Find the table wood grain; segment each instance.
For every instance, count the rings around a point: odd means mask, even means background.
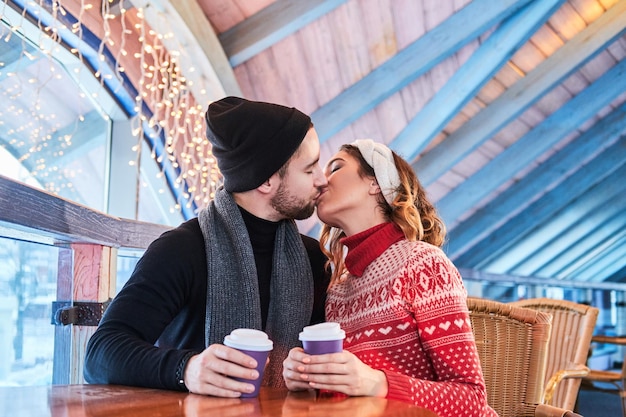
[[[211,397],[187,393],[143,388],[108,385],[56,385],[52,386],[22,387],[0,387],[0,415],[16,417],[34,416],[41,417],[49,416],[54,417],[136,417],[149,416],[172,417],[205,417],[209,416],[232,417],[263,417],[267,416],[304,417],[438,417],[435,413],[426,409],[398,401],[367,397],[339,397],[324,395],[319,395],[312,391],[306,392],[290,392],[289,391],[262,387],[259,397],[247,399],[231,399]]]

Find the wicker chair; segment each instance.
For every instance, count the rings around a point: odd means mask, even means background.
[[[564,300],[544,298],[536,298],[510,303],[513,305],[545,312],[552,314],[552,329],[548,349],[547,369],[543,402],[551,405],[570,410],[574,409],[582,378],[590,372],[586,364],[591,344],[591,340],[599,312],[597,308]]]
[[[547,351],[551,328],[551,316],[546,313],[494,301],[470,297],[467,301],[470,317],[487,389],[488,402],[496,411],[500,417],[549,417],[580,416],[571,411],[541,403],[546,369]]]

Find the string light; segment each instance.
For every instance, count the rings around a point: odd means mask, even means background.
[[[38,157],[36,149],[40,146],[47,146],[46,141],[57,140],[63,144],[57,147],[63,152],[73,146],[73,132],[66,132],[58,137],[53,137],[53,133],[65,127],[55,122],[54,109],[40,110],[44,91],[55,75],[54,50],[62,45],[64,32],[71,32],[84,47],[84,33],[95,33],[100,39],[96,52],[97,66],[90,75],[96,77],[102,87],[115,84],[118,90],[129,78],[137,92],[131,107],[134,114],[130,124],[131,134],[137,137],[137,142],[133,149],[137,157],[128,164],[141,169],[141,144],[146,137],[163,142],[161,146],[152,146],[150,157],[162,168],[156,178],[163,181],[165,165],[169,164],[176,174],[170,181],[178,189],[179,201],[174,202],[171,209],[176,211],[194,206],[199,209],[207,205],[222,180],[204,133],[204,108],[197,101],[190,89],[190,84],[177,62],[182,50],[166,49],[162,42],[166,39],[175,39],[174,33],[167,28],[153,28],[145,21],[143,8],[127,7],[124,1],[103,0],[99,3],[94,0],[78,0],[65,4],[60,0],[26,1],[20,21],[9,22],[9,28],[0,37],[0,41],[8,42],[14,35],[22,39],[22,57],[35,63],[42,55],[50,61],[47,77],[37,72],[25,80],[21,75],[23,68],[6,71],[12,66],[0,60],[0,76],[16,77],[15,87],[9,91],[12,100],[29,99],[31,112],[28,125],[6,132],[12,147],[31,150],[23,153],[22,162]],[[43,179],[58,169],[53,162],[42,158],[32,162],[33,176]],[[39,39],[29,39],[37,48],[37,54],[30,52],[23,28],[29,16],[33,16],[39,29]],[[58,193],[62,189],[76,189],[71,179],[80,173],[69,170],[65,173],[67,180],[64,184],[49,183],[44,186],[49,191]],[[90,66],[81,47],[72,46],[67,49],[81,62],[80,68]],[[13,112],[23,112],[21,106],[5,106],[4,110],[0,109],[0,118],[11,118]],[[35,84],[36,97],[26,97],[24,83]],[[1,0],[0,17],[5,22],[9,21],[4,11],[9,5],[10,0]],[[82,93],[76,97],[66,97],[65,100],[87,100],[87,96]],[[85,114],[79,114],[76,126],[85,122]],[[74,69],[74,75],[78,80],[80,69]],[[114,3],[119,3],[116,11],[111,10]],[[29,131],[29,137],[20,136]],[[159,156],[159,147],[164,154]],[[95,27],[94,21],[101,22]]]

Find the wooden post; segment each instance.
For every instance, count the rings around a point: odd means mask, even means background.
[[[65,247],[60,248],[59,257],[59,271],[57,293],[57,302],[68,302],[72,305],[76,302],[86,302],[94,304],[105,303],[114,296],[116,275],[116,261],[117,249],[110,247],[96,244],[74,243],[69,248]],[[79,323],[57,324],[55,330],[55,338],[53,376],[53,384],[70,384],[83,383],[83,366],[86,346],[89,339],[96,329],[96,325],[86,325]]]

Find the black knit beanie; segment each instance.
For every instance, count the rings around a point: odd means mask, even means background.
[[[296,109],[270,103],[253,101],[231,96],[214,102],[210,104],[206,113],[207,137],[212,145],[212,150],[224,179],[224,188],[230,192],[240,192],[255,189],[268,179],[283,166],[297,149],[307,133],[311,124],[310,117]]]

